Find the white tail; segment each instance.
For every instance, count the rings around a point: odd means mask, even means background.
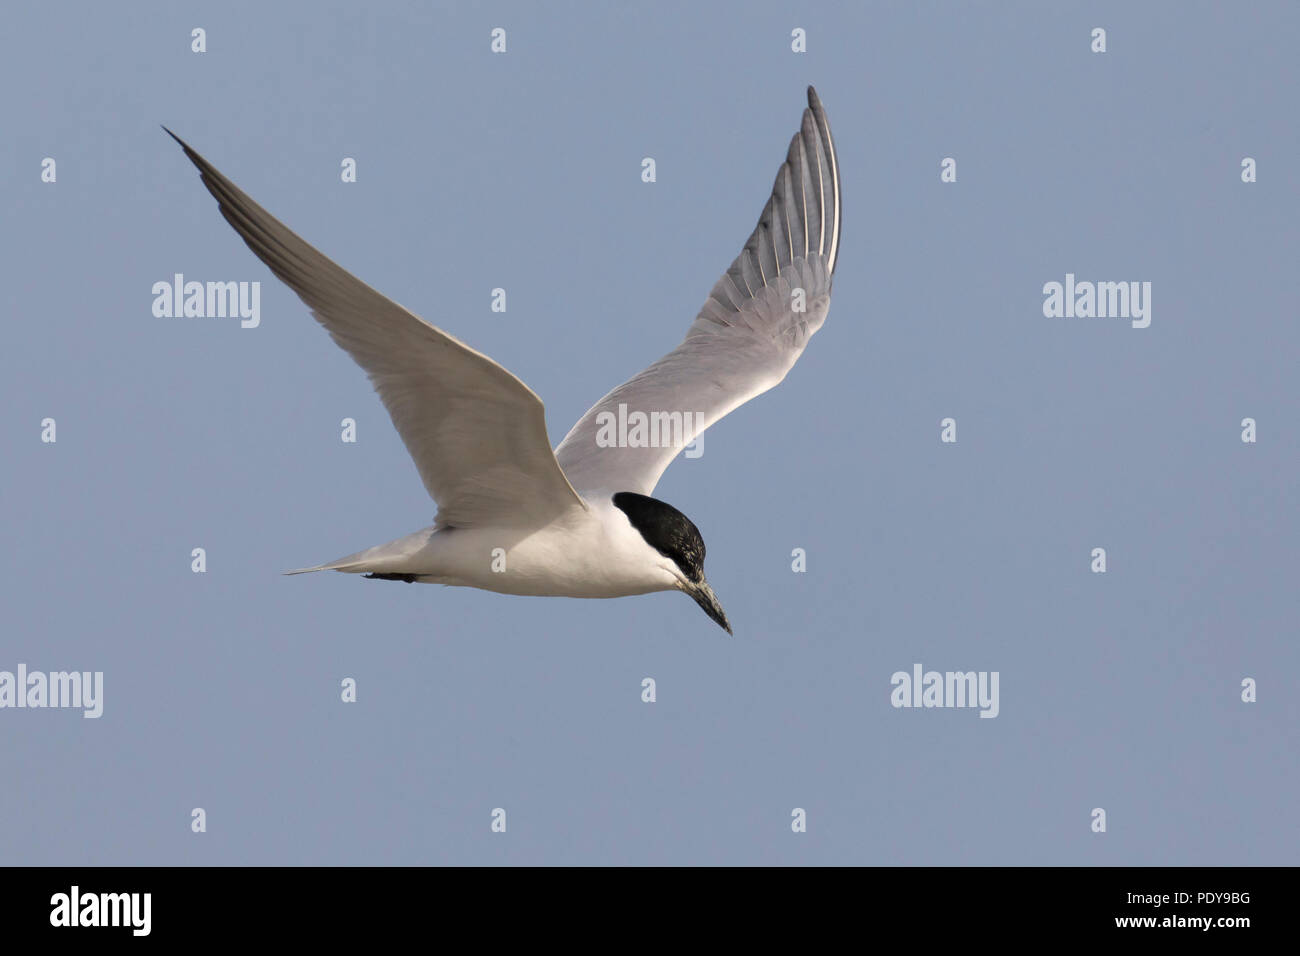
[[[284,575],[294,575],[329,570],[351,573],[406,571],[405,559],[425,546],[434,530],[427,528],[388,543],[357,552],[321,565],[285,571]]]

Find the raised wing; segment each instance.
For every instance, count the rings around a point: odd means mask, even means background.
[[[648,495],[681,448],[726,414],[781,382],[827,316],[840,236],[840,191],[837,161],[829,123],[815,90],[810,86],[801,128],[793,138],[761,218],[741,253],[714,287],[680,346],[605,396],[578,421],[557,449],[556,457],[572,485],[584,493],[630,491]]]
[[[469,527],[479,524],[522,527],[541,526],[568,509],[587,507],[563,475],[550,447],[541,399],[509,371],[379,293],[327,258],[263,209],[168,129],[201,173],[204,184],[217,200],[222,214],[259,258],[303,300],[334,340],[366,371],[416,465],[426,489],[438,506],[438,526]]]

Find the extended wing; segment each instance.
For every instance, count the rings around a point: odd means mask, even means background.
[[[542,401],[525,384],[500,365],[380,294],[327,258],[263,209],[168,129],[201,173],[204,184],[219,202],[221,212],[257,256],[303,300],[334,340],[366,371],[416,465],[426,489],[438,505],[438,525],[465,527],[486,523],[498,526],[538,527],[568,509],[587,507],[566,479],[550,449]]]
[[[840,235],[840,191],[837,161],[829,123],[814,89],[810,86],[801,128],[793,138],[760,220],[742,251],[714,287],[680,346],[605,396],[582,417],[558,447],[556,457],[572,485],[582,491],[630,491],[649,495],[681,447],[729,412],[781,382],[827,315]],[[639,438],[658,442],[659,447],[628,447]],[[637,436],[638,414],[648,426]]]

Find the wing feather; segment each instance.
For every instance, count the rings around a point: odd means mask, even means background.
[[[799,130],[794,136],[758,223],[739,255],[715,285],[683,341],[676,349],[602,398],[577,422],[557,449],[556,456],[573,486],[585,493],[628,491],[649,495],[666,468],[686,444],[732,410],[781,382],[827,316],[840,232],[840,190],[837,161],[828,119],[812,87]],[[627,442],[611,444],[611,427]],[[651,444],[629,448],[638,437]],[[639,420],[646,424],[639,436],[634,429]]]
[[[549,445],[542,401],[525,384],[500,365],[392,301],[341,268],[268,213],[168,129],[200,172],[204,184],[217,200],[223,216],[258,257],[306,303],[315,318],[368,375],[414,461],[426,489],[438,506],[438,526],[468,527],[481,524],[540,527],[568,509],[587,507],[564,476]]]

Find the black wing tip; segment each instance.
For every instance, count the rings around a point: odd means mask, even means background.
[[[807,92],[808,108],[817,116],[820,121],[826,122],[826,115],[824,106],[814,86],[808,85]]]
[[[160,127],[179,144],[187,157],[197,166],[202,170],[203,166],[203,162],[202,157],[194,151],[192,147],[164,125]]]
[[[814,124],[818,126],[829,127],[829,123],[824,106],[817,93],[814,87],[810,85],[807,89],[808,109],[805,111],[813,116],[814,120]]]
[[[806,113],[811,114],[814,120],[814,125],[824,128],[829,135],[829,122],[823,105],[814,87],[810,85],[807,90],[808,107]]]

